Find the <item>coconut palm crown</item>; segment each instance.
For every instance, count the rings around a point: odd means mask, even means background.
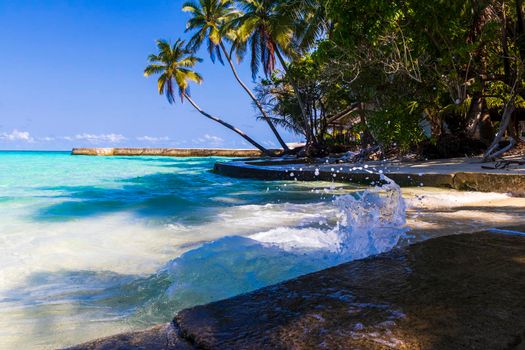
[[[197,30],[188,43],[188,47],[195,51],[198,50],[205,41],[207,42],[207,50],[213,63],[217,58],[222,65],[223,61],[219,45],[227,33],[225,33],[225,24],[229,23],[234,19],[240,16],[240,12],[234,8],[232,0],[201,0],[197,1],[189,1],[184,3],[182,9],[183,11],[191,13],[191,17],[187,22],[186,31]]]
[[[282,54],[290,56],[294,35],[294,19],[296,18],[289,7],[290,3],[280,0],[239,0],[238,3],[243,13],[240,17],[233,20],[231,25],[236,28],[237,37],[235,43],[236,51],[239,59],[242,59],[246,52],[250,50],[251,58],[251,64],[252,76],[255,80],[261,65],[266,76],[268,76],[275,70],[275,55],[283,65],[284,61]]]
[[[179,96],[182,102],[184,97],[189,95],[189,82],[192,81],[199,84],[203,81],[203,77],[192,69],[196,63],[201,62],[201,59],[193,55],[192,51],[187,49],[184,41],[179,39],[172,45],[165,40],[157,40],[156,44],[158,49],[158,53],[149,55],[148,59],[149,65],[145,68],[144,73],[145,77],[159,73],[158,84],[158,91],[160,95],[165,95],[171,105],[175,102],[175,90],[178,90]]]

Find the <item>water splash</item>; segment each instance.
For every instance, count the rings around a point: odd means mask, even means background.
[[[406,230],[406,205],[399,186],[392,180],[381,173],[381,181],[383,185],[371,188],[357,194],[340,196],[335,199],[335,204],[340,210],[340,220],[338,229],[340,242],[339,247],[339,254],[345,259],[356,259],[387,251],[393,248]]]
[[[336,223],[326,228],[326,223],[308,223],[301,227],[281,227],[243,237],[237,236],[225,237],[188,252],[168,263],[159,273],[158,278],[171,280],[170,285],[161,296],[152,299],[136,316],[143,321],[147,319],[154,321],[161,315],[170,316],[179,309],[233,296],[342,263],[387,251],[396,246],[405,231],[405,205],[399,186],[384,176],[382,186],[368,189],[360,193],[335,197],[333,214],[335,218],[325,218],[327,222],[331,221]]]

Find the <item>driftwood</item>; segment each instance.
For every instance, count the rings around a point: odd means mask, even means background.
[[[483,160],[486,162],[487,161],[493,161],[500,156],[514,147],[517,143],[515,139],[511,137],[509,140],[509,144],[501,149],[496,151],[494,150],[496,149],[491,149],[491,153],[485,155]]]
[[[374,153],[380,151],[380,147],[378,146],[374,146],[368,148],[362,149],[358,152],[347,152],[347,154],[339,159],[340,162],[351,163],[360,163],[366,161],[369,156]]]

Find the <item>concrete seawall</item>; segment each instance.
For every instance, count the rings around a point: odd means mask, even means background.
[[[459,190],[487,192],[512,193],[517,196],[525,196],[525,166],[522,165],[511,169],[496,169],[490,170],[481,168],[481,163],[475,159],[459,159],[453,159],[412,163],[392,162],[370,162],[355,164],[343,163],[345,164],[325,163],[310,164],[296,161],[282,161],[238,160],[215,163],[214,171],[222,175],[239,178],[249,178],[265,180],[331,181],[367,185],[375,185],[381,182],[381,173],[387,176],[403,187],[416,187],[420,186],[449,188]]]
[[[77,155],[100,156],[160,156],[183,157],[258,157],[262,156],[262,152],[255,149],[207,149],[163,148],[73,148],[71,155]]]

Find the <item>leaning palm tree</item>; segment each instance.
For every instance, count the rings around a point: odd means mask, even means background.
[[[232,0],[200,0],[196,1],[189,1],[183,4],[182,10],[190,13],[191,17],[187,23],[186,31],[195,31],[193,37],[189,40],[188,45],[194,51],[198,50],[205,41],[207,44],[207,49],[213,62],[217,59],[223,64],[222,55],[227,60],[236,80],[246,92],[260,111],[263,118],[268,124],[284,151],[289,151],[289,147],[285,143],[266,112],[260,102],[246,84],[240,78],[229,53],[225,46],[224,41],[227,37],[228,31],[225,27],[234,19],[239,17],[242,14],[234,8]]]
[[[305,130],[307,130],[307,143],[317,143],[316,138],[310,131],[310,119],[308,115],[297,86],[289,74],[287,65],[284,56],[294,56],[293,46],[295,37],[294,32],[297,28],[297,9],[300,5],[300,1],[268,0],[237,0],[243,12],[241,16],[232,20],[230,25],[236,29],[235,49],[240,60],[248,50],[251,54],[251,62],[252,78],[256,78],[261,65],[266,76],[270,75],[275,69],[276,57],[286,73],[290,78],[302,116]]]
[[[189,82],[192,81],[199,84],[203,81],[201,75],[192,69],[201,59],[194,56],[190,50],[186,49],[186,43],[182,40],[178,39],[172,46],[166,40],[157,40],[158,54],[153,54],[148,57],[149,64],[144,71],[144,75],[147,77],[151,75],[158,74],[158,91],[160,95],[166,95],[169,103],[172,104],[176,101],[175,90],[177,90],[182,103],[186,99],[196,110],[204,116],[222,125],[235,132],[266,155],[271,155],[273,154],[242,131],[230,124],[202,110],[190,96],[189,89]]]

